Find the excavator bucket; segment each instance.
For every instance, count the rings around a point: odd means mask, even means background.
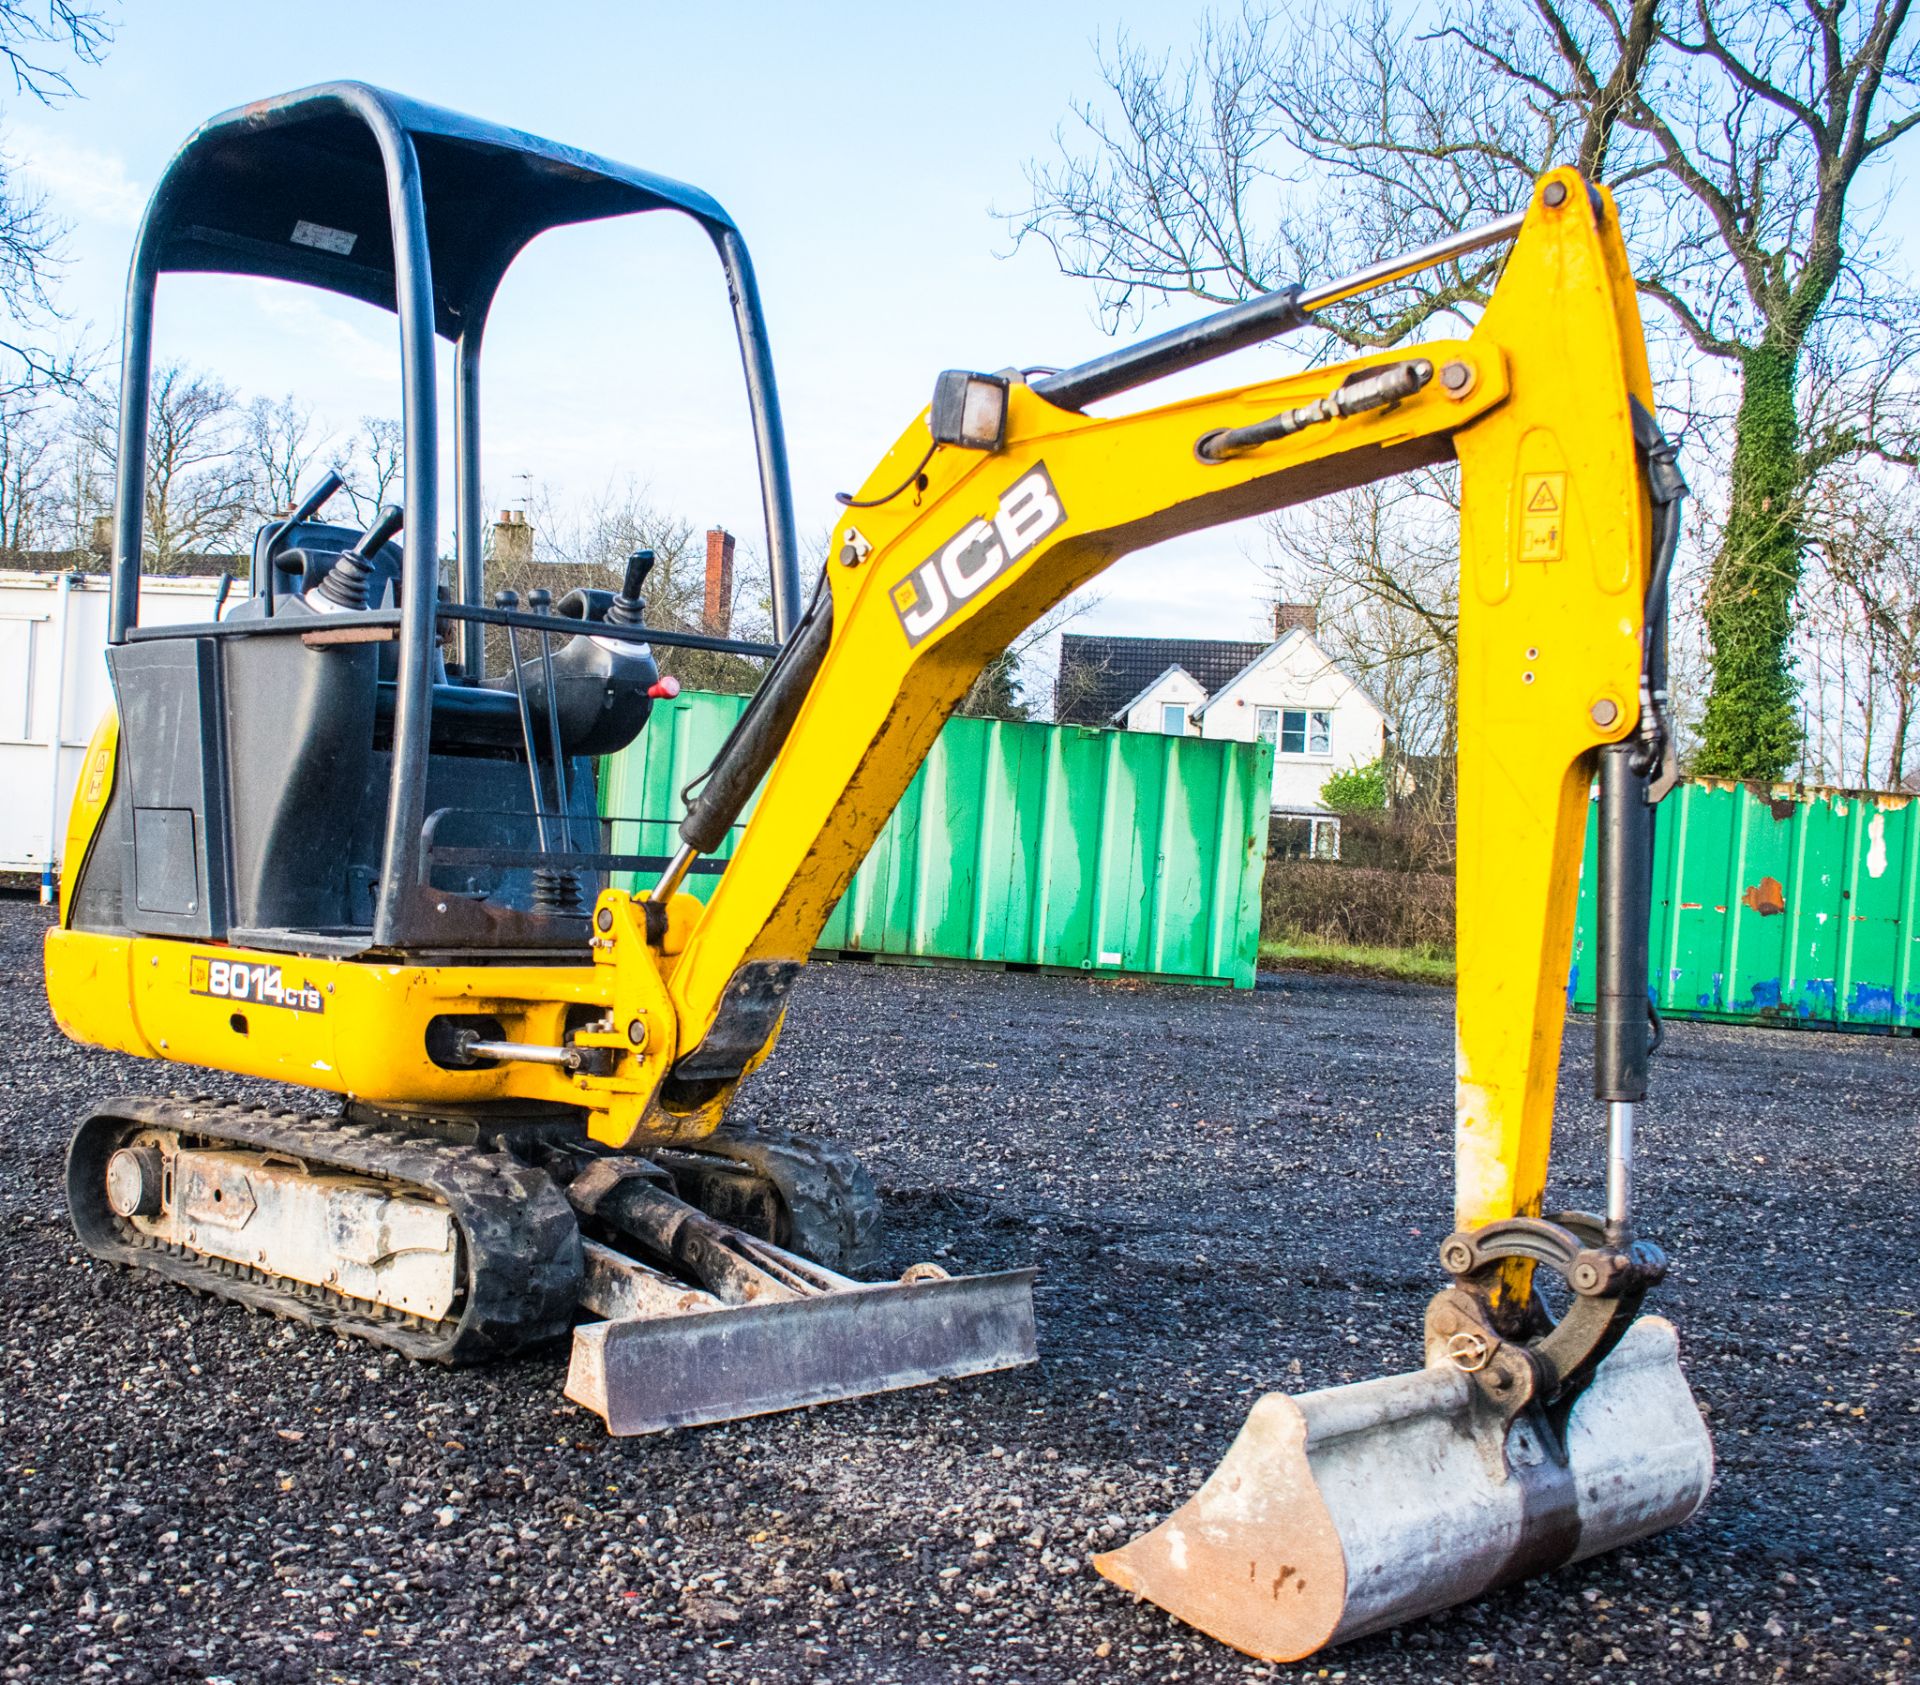
[[[1290,1397],[1276,1392],[1260,1398],[1220,1466],[1192,1499],[1154,1530],[1094,1562],[1103,1576],[1220,1640],[1263,1660],[1291,1663],[1322,1649],[1477,1597],[1494,1588],[1628,1543],[1687,1520],[1705,1499],[1714,1467],[1711,1440],[1679,1366],[1676,1332],[1663,1318],[1641,1317],[1621,1338],[1558,1428],[1537,1408],[1503,1421],[1467,1374],[1450,1365]]]

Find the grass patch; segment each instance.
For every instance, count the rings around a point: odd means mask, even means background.
[[[1456,978],[1453,952],[1436,946],[1400,947],[1374,946],[1341,943],[1306,935],[1262,939],[1259,948],[1259,964],[1264,968],[1298,970],[1450,985]]]

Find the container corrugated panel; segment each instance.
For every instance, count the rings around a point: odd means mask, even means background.
[[[1668,1016],[1878,1031],[1920,1030],[1920,810],[1909,796],[1702,780],[1682,782],[1659,807],[1656,823],[1650,990]],[[1570,989],[1571,1005],[1592,1008],[1597,804],[1590,812]]]
[[[1253,985],[1267,838],[1272,746],[960,717],[949,722],[831,917],[817,944],[822,951],[1072,968]],[[602,811],[648,822],[615,825],[614,848],[665,856],[673,851],[681,788],[709,763],[744,705],[744,698],[689,693],[656,711],[638,742],[608,763]],[[695,875],[686,887],[705,898],[716,879]],[[623,886],[643,890],[652,879],[641,873]]]

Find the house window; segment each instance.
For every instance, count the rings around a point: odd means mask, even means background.
[[[1161,705],[1161,729],[1164,734],[1185,736],[1187,730],[1187,708],[1185,704],[1167,703]]]
[[[1281,711],[1279,735],[1279,751],[1284,754],[1321,756],[1330,754],[1330,710],[1285,709]]]
[[[1277,739],[1280,727],[1281,709],[1270,707],[1258,707],[1256,711],[1256,740],[1273,744]]]

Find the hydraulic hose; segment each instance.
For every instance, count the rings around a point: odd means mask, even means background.
[[[688,787],[688,812],[678,828],[683,846],[649,898],[663,902],[677,885],[694,855],[715,853],[783,746],[832,641],[832,599],[823,576],[808,609],[697,787]]]

